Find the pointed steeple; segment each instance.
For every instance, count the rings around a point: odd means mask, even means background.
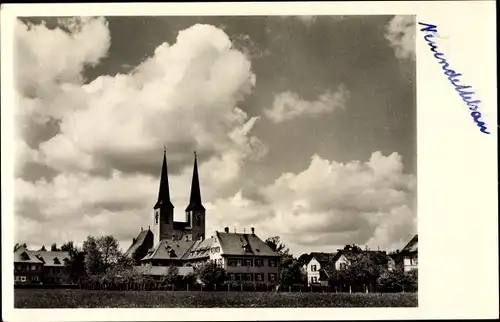
[[[169,186],[168,177],[167,163],[166,158],[166,149],[164,146],[164,152],[162,168],[161,175],[159,190],[158,200],[154,207],[154,209],[156,209],[163,205],[170,208],[174,208],[174,207],[170,200]]]
[[[196,210],[205,210],[204,206],[202,205],[200,188],[199,181],[197,165],[197,155],[195,151],[194,154],[194,165],[192,181],[191,190],[190,200],[189,204],[185,210],[186,212]]]

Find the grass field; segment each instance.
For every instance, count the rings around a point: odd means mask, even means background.
[[[99,291],[72,289],[15,289],[14,308],[167,308],[182,307],[197,308],[254,307],[258,308],[267,307],[417,307],[417,294],[406,293],[388,294],[374,294],[355,293],[351,294],[319,293],[233,292],[188,292],[178,291],[174,292],[164,291]]]

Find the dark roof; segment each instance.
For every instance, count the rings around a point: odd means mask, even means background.
[[[221,232],[216,232],[216,235],[220,242],[222,250],[222,255],[234,255],[243,256],[247,255],[256,256],[274,256],[278,257],[280,255],[271,249],[267,244],[254,234],[231,233]]]
[[[15,252],[14,253],[14,262],[17,263],[21,263],[19,262],[26,263],[43,263],[43,261],[38,258],[30,251],[24,248],[22,248]]]
[[[125,253],[126,256],[132,256],[136,250],[140,248],[145,242],[146,241],[146,237],[150,234],[153,235],[153,234],[150,229],[146,229],[148,230],[141,230],[141,231],[135,239],[135,242],[133,243],[132,244]]]
[[[193,172],[191,188],[190,201],[185,211],[201,210],[205,210],[204,206],[202,205],[200,187],[198,174],[197,161],[196,153],[195,151],[195,155]]]
[[[65,251],[34,251],[28,250],[24,248],[14,252],[14,262],[35,263],[42,263],[46,266],[65,266],[65,259],[69,259],[69,252]]]
[[[210,251],[215,240],[213,237],[202,240],[197,240],[191,249],[184,255],[183,259],[189,260],[193,259],[197,259],[208,258],[210,253]]]
[[[197,241],[173,240],[163,239],[148,252],[148,254],[141,260],[161,259],[165,259],[180,260],[185,254]]]
[[[337,253],[333,253],[315,252],[311,252],[310,255],[311,255],[311,259],[314,258],[322,265],[326,264],[332,261],[336,254]]]
[[[154,207],[156,209],[160,207],[160,206],[164,206],[168,208],[174,208],[174,207],[170,200],[169,187],[168,177],[168,173],[166,157],[166,153],[164,150],[164,154],[161,174],[160,183],[159,189],[158,200]]]
[[[414,236],[407,245],[403,248],[402,252],[417,252],[418,250],[418,234]]]
[[[335,257],[333,261],[335,262],[343,255],[350,261],[354,259],[359,256],[369,256],[373,258],[383,258],[381,257],[374,257],[377,256],[382,256],[388,261],[393,260],[392,258],[383,251],[363,250],[358,252],[350,250],[339,250]]]

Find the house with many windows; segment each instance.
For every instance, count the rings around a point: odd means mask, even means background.
[[[196,153],[195,154],[190,198],[189,203],[185,210],[185,221],[174,221],[174,206],[170,199],[170,192],[166,152],[164,151],[158,196],[158,199],[153,208],[153,229],[142,230],[127,251],[125,255],[136,258],[138,254],[144,253],[140,260],[141,271],[146,273],[160,270],[151,267],[163,266],[196,267],[207,262],[211,262],[221,266],[226,270],[231,281],[258,283],[273,283],[278,280],[279,254],[274,251],[255,234],[255,230],[251,227],[251,233],[230,233],[227,227],[223,231],[215,231],[211,237],[205,237],[205,228],[206,210],[202,203]]]
[[[23,247],[14,251],[14,279],[15,283],[41,283],[58,284],[63,283],[67,280],[64,271],[65,260],[70,257],[67,251],[32,251]]]

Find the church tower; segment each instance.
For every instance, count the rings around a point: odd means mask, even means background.
[[[160,240],[171,237],[170,236],[173,231],[174,211],[174,207],[170,200],[169,186],[168,177],[167,162],[166,157],[166,149],[164,149],[164,153],[159,190],[158,199],[154,207],[153,229],[154,237],[154,245],[158,244]]]
[[[194,239],[205,238],[205,209],[203,205],[202,206],[200,187],[198,174],[197,159],[196,151],[194,154],[194,164],[192,180],[191,189],[190,200],[189,204],[185,210],[186,214],[186,218],[187,226],[191,228],[192,232],[192,238]]]

